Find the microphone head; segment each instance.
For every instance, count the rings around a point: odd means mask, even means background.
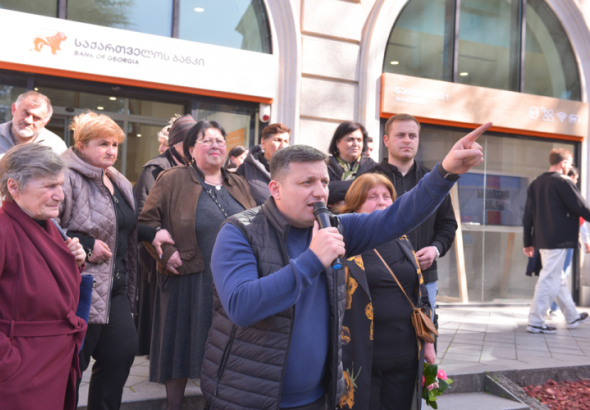
[[[313,207],[314,211],[314,215],[316,215],[320,213],[328,212],[328,210],[325,203],[321,201],[314,203]]]

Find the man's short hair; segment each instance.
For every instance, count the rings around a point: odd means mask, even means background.
[[[290,129],[284,125],[279,123],[275,123],[267,126],[262,130],[261,139],[261,140],[265,140],[271,137],[276,134],[288,133],[290,134],[291,133],[291,129]]]
[[[573,158],[572,152],[568,150],[563,148],[559,148],[557,149],[553,149],[550,153],[549,158],[550,164],[551,166],[556,165],[563,161],[568,159],[569,157]]]
[[[407,121],[413,121],[417,124],[418,128],[418,132],[419,131],[421,130],[421,126],[418,120],[413,116],[409,114],[401,113],[400,113],[389,118],[385,125],[384,130],[385,134],[389,136],[389,130],[392,123],[398,121],[396,122]]]
[[[371,143],[373,142],[373,138],[370,136],[368,136],[367,139],[366,143],[367,141],[367,143]]]
[[[18,107],[22,101],[26,100],[30,100],[32,102],[36,105],[40,105],[43,103],[47,106],[47,117],[51,117],[53,113],[53,110],[50,99],[46,96],[42,94],[32,90],[19,95],[16,100],[15,105]]]
[[[294,145],[278,150],[273,156],[270,163],[270,169],[271,179],[276,180],[281,180],[288,171],[291,163],[318,162],[322,161],[322,162],[326,163],[328,158],[326,154],[310,146],[304,145]]]

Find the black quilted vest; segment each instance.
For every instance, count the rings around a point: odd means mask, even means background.
[[[248,327],[241,327],[232,323],[223,307],[215,289],[214,292],[213,321],[208,337],[201,375],[201,389],[211,409],[280,409],[282,383],[291,339],[294,316],[294,307],[260,321]],[[232,216],[226,221],[241,230],[251,245],[257,260],[259,277],[264,277],[286,266],[290,260],[286,247],[289,225],[277,210],[274,198],[270,197],[263,205]],[[343,270],[335,271],[329,268],[326,272],[329,298],[331,335],[337,334],[337,338],[331,337],[325,380],[329,409],[335,409],[343,392],[344,382],[341,359],[341,339],[342,321],[346,304],[346,284]],[[337,305],[333,299],[334,277],[337,272],[338,300]],[[336,304],[338,307],[338,320],[334,321]]]

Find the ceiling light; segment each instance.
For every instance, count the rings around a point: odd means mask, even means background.
[[[97,110],[104,110],[104,107],[102,106],[97,106]]]
[[[39,90],[36,86],[34,89],[34,91],[38,91]]]
[[[464,77],[469,75],[469,73],[467,72],[461,72],[459,75]]]
[[[115,97],[110,97],[108,98],[112,101],[116,101],[118,99]]]
[[[140,137],[141,137],[141,134],[138,134],[135,136]]]
[[[393,65],[398,65],[399,63],[399,61],[391,61],[390,64]]]
[[[205,10],[206,9],[199,7],[197,7],[193,10],[196,12],[204,12]]]

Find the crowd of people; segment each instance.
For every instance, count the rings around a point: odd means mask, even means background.
[[[18,97],[12,108],[13,120],[0,126],[0,280],[0,396],[10,409],[31,409],[42,399],[48,409],[74,409],[82,374],[94,358],[88,396],[88,409],[118,409],[135,355],[150,355],[150,381],[165,384],[168,410],[181,409],[187,380],[201,378],[201,388],[211,409],[420,409],[422,362],[435,363],[435,345],[417,337],[411,318],[415,305],[435,321],[437,261],[452,245],[457,225],[448,192],[462,174],[483,162],[482,149],[475,140],[492,125],[485,124],[458,141],[432,172],[416,162],[421,124],[409,114],[398,114],[387,121],[384,138],[388,156],[379,165],[371,159],[372,141],[362,123],[345,121],[336,128],[329,147],[329,155],[306,145],[291,145],[291,129],[275,122],[262,130],[260,144],[247,149],[239,145],[228,151],[225,128],[215,121],[196,121],[190,115],[176,116],[157,134],[160,154],[145,164],[135,186],[113,167],[126,134],[109,116],[90,112],[77,115],[72,122],[73,143],[70,148],[44,128],[52,114],[48,98],[32,90]],[[93,275],[90,313],[85,316],[78,313],[81,275]],[[329,205],[331,226],[319,230],[313,207],[319,201]],[[582,321],[563,296],[550,293],[571,320]],[[336,258],[342,258],[343,268],[332,267]],[[590,217],[590,210],[579,207],[579,214]],[[564,263],[560,252],[554,264]],[[537,313],[549,307],[539,303]]]

